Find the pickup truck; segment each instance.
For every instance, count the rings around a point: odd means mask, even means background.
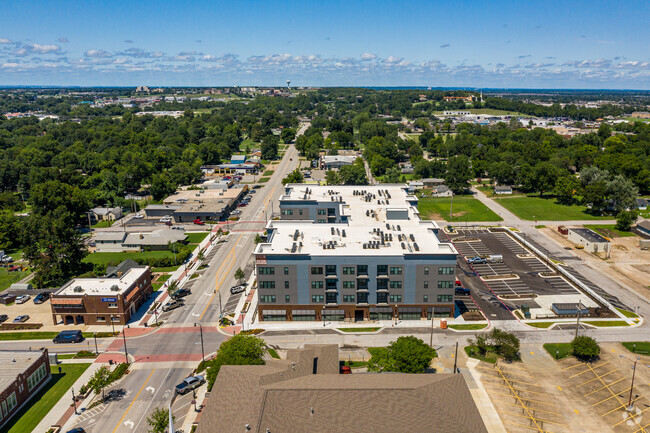
[[[487,259],[484,258],[479,256],[475,256],[477,257],[468,258],[467,261],[468,264],[483,264],[487,263]]]
[[[176,392],[181,395],[183,395],[199,387],[206,382],[205,377],[198,375],[194,376],[191,376],[187,378],[182,382],[175,387]]]

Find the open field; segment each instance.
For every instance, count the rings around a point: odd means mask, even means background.
[[[625,348],[634,353],[636,353],[648,355],[650,354],[650,342],[625,342],[621,343]]]
[[[420,198],[418,204],[418,208],[423,219],[443,220],[447,221],[502,221],[500,217],[478,200],[471,196],[455,196],[453,202],[453,214],[450,220],[450,197],[444,197],[437,198],[430,197]]]
[[[543,345],[544,349],[548,352],[551,357],[555,359],[562,359],[571,355],[572,355],[572,349],[570,343],[548,343]]]
[[[579,205],[569,206],[557,203],[554,197],[543,198],[532,196],[527,196],[523,197],[510,197],[496,198],[495,200],[520,218],[526,220],[564,221],[569,220],[589,220],[612,219],[608,216],[595,216],[586,212],[586,207]]]
[[[203,232],[205,233],[187,233],[187,242],[190,244],[198,244],[202,241],[207,237],[209,233],[207,232]]]
[[[20,272],[17,271],[13,272],[9,272],[7,268],[0,268],[0,291],[7,289],[12,284],[19,281],[27,276],[31,273],[31,270],[28,270]]]
[[[96,264],[120,263],[125,260],[130,259],[134,259],[132,260],[154,257],[152,258],[173,257],[173,253],[170,251],[147,251],[143,252],[131,252],[101,253],[94,253],[90,254],[83,259],[84,262]]]
[[[67,393],[69,389],[80,376],[92,364],[88,363],[76,363],[74,364],[60,364],[62,371],[59,375],[57,366],[51,366],[52,378],[20,411],[16,413],[9,423],[0,429],[0,433],[18,433],[31,432],[40,422],[61,398]]]

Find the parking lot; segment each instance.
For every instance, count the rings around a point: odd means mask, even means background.
[[[505,232],[492,232],[487,229],[469,229],[448,235],[457,249],[466,258],[477,257],[488,257],[494,255],[501,255],[503,259],[498,261],[478,264],[471,264],[472,269],[483,279],[495,295],[503,299],[522,299],[531,298],[537,295],[566,295],[581,294],[578,290],[561,276],[557,274],[541,260]]]
[[[571,390],[575,399],[580,399],[592,409],[613,432],[647,433],[650,429],[650,401],[648,397],[650,390],[650,369],[645,366],[650,361],[650,357],[641,358],[637,364],[634,388],[631,394],[633,407],[628,411],[634,356],[605,353],[599,360],[592,363],[579,361],[572,358],[560,361],[561,373],[565,389]]]

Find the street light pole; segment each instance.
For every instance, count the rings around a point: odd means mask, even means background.
[[[98,355],[97,341],[96,338],[96,332],[93,332],[94,341],[95,345],[96,355]]]
[[[114,337],[115,335],[115,330],[114,326],[113,315],[111,315],[111,319],[112,331]]]
[[[72,393],[72,397],[74,406],[74,411],[75,415],[78,415],[76,403],[76,398],[74,392],[74,388],[71,388]]]
[[[199,323],[194,323],[194,327],[199,326],[200,330],[201,347],[202,353],[202,362],[205,358],[204,351],[204,346],[202,330],[202,325]]]
[[[578,336],[579,329],[580,325],[581,309],[581,301],[579,301],[578,306],[577,327],[576,325],[576,329],[575,336],[574,338],[577,338]]]
[[[434,320],[433,307],[431,307],[431,320],[430,339],[430,347],[432,347],[433,334],[434,324]]]
[[[457,365],[458,347],[458,342],[456,342],[455,354],[454,361],[454,375],[457,371]]]
[[[127,328],[123,328],[123,333],[122,331],[123,336],[124,348],[124,354],[127,365],[129,364],[127,347],[125,333],[125,329]]]

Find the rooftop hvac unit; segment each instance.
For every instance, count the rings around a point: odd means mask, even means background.
[[[332,195],[331,199],[332,203],[334,201],[334,197]]]
[[[341,236],[340,235],[340,231],[339,228],[336,228],[337,235]]]
[[[334,235],[335,233],[335,228],[333,227],[331,227],[331,234]]]
[[[83,288],[81,286],[77,286],[73,288],[73,292],[78,293],[79,293],[83,292]]]
[[[401,231],[401,229],[400,225],[397,225],[397,231]]]
[[[401,242],[401,248],[404,249],[405,249],[405,245],[404,242]]]
[[[363,243],[363,249],[367,249],[367,244],[365,243]]]
[[[415,238],[413,234],[410,234],[409,236],[411,241],[413,241],[414,243],[415,239]]]
[[[346,232],[344,228],[342,231],[342,237],[346,237]]]
[[[323,248],[324,250],[327,249],[327,244],[323,244]]]
[[[386,203],[387,206],[389,203],[389,202],[387,199],[385,203]]]
[[[388,223],[386,223],[386,229],[389,230],[390,230],[390,224]]]
[[[420,251],[420,249],[417,243],[413,243],[413,245],[416,251]]]
[[[368,210],[366,210],[366,216],[369,216],[370,215],[370,211]]]
[[[110,288],[111,291],[116,291],[114,292],[120,291],[119,287],[116,285],[112,285]]]
[[[291,253],[295,253],[297,249],[297,244],[294,242],[292,245]]]

